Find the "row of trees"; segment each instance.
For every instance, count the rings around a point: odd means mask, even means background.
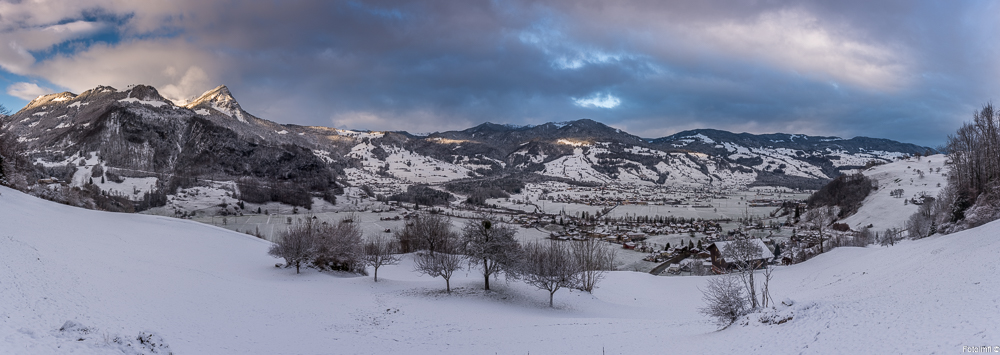
[[[451,219],[440,215],[430,214],[420,216],[390,237],[385,234],[375,235],[365,240],[357,224],[347,220],[332,225],[311,220],[291,227],[279,236],[269,253],[286,261],[286,267],[295,267],[297,274],[303,266],[326,270],[340,270],[365,274],[368,266],[374,269],[376,283],[379,267],[399,263],[399,252],[413,252],[415,272],[445,279],[447,293],[451,293],[450,281],[455,272],[464,269],[481,271],[485,290],[490,290],[490,282],[502,276],[507,280],[519,279],[530,285],[549,292],[549,305],[553,305],[554,294],[560,289],[569,288],[592,292],[607,271],[614,269],[615,250],[602,245],[597,239],[567,243],[552,241],[539,241],[523,244],[517,242],[515,226],[496,223],[487,217],[470,220],[458,231],[453,230]]]
[[[919,239],[938,233],[949,233],[978,226],[1000,218],[1000,147],[1000,112],[989,102],[973,114],[973,120],[962,125],[953,135],[949,135],[946,148],[951,165],[949,176],[949,184],[934,198],[925,196],[919,209],[907,220],[904,230],[909,238]],[[885,237],[891,241],[896,237]]]
[[[17,137],[9,130],[11,122],[8,122],[10,111],[2,105],[0,105],[0,185],[7,186],[22,190],[27,187],[28,176],[31,169],[30,162],[26,155],[22,144],[17,141]]]
[[[921,211],[922,217],[915,217],[913,222],[921,222],[926,225],[932,219],[937,226],[943,227],[936,230],[947,234],[961,229],[975,227],[1000,218],[1000,175],[1000,113],[989,103],[974,113],[972,122],[965,123],[952,135],[948,137],[947,148],[952,167],[949,176],[949,185],[938,197],[930,211]]]
[[[450,293],[450,279],[454,272],[463,268],[478,269],[483,277],[484,289],[489,290],[491,280],[504,276],[506,280],[519,279],[530,285],[549,291],[549,305],[553,305],[554,294],[563,287],[592,292],[607,271],[614,269],[615,252],[593,239],[568,243],[553,241],[536,241],[521,245],[516,238],[516,229],[510,225],[494,223],[487,217],[470,220],[463,227],[460,233],[451,230],[451,220],[439,215],[426,215],[418,218],[411,224],[396,234],[397,239],[415,251],[416,271],[435,277],[442,277],[446,283],[446,290]]]
[[[987,103],[981,110],[974,112],[972,122],[966,123],[953,135],[948,136],[947,147],[952,164],[951,176],[953,185],[961,196],[968,198],[974,198],[992,187],[1000,177],[1000,113],[993,107],[991,103]]]

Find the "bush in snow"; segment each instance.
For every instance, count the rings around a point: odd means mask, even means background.
[[[99,163],[94,166],[91,171],[91,176],[92,178],[96,178],[103,177],[104,171],[104,170],[103,166]]]
[[[335,270],[351,272],[366,275],[364,257],[363,233],[357,223],[342,221],[333,225],[312,223],[317,229],[314,253],[312,265],[321,270]]]
[[[749,313],[750,309],[750,303],[744,291],[742,281],[736,276],[732,274],[724,274],[709,279],[707,288],[702,290],[703,298],[706,304],[705,307],[698,309],[701,313],[713,319],[719,326],[726,327],[734,322],[739,318]]]
[[[169,346],[162,337],[154,332],[142,331],[133,337],[100,332],[96,328],[84,326],[77,322],[71,320],[65,322],[58,330],[57,337],[67,338],[75,343],[82,342],[94,347],[112,349],[128,355],[166,355],[173,354]]]

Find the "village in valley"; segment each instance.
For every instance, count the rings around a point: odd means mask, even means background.
[[[522,242],[547,239],[567,242],[594,239],[605,241],[605,246],[616,250],[615,260],[618,270],[645,272],[663,276],[707,275],[722,272],[726,266],[715,243],[738,239],[759,239],[762,252],[758,261],[786,265],[801,262],[837,245],[846,245],[855,240],[870,240],[876,235],[856,236],[871,223],[850,220],[835,224],[837,211],[822,208],[809,210],[805,201],[815,191],[773,187],[729,188],[679,187],[645,184],[609,184],[582,186],[553,181],[525,184],[521,191],[508,197],[488,199],[480,204],[467,203],[466,196],[458,195],[447,204],[427,205],[387,200],[378,196],[371,187],[349,187],[335,206],[318,199],[311,210],[274,203],[255,205],[234,199],[236,186],[218,183],[214,188],[199,187],[180,194],[185,200],[172,200],[164,207],[151,210],[153,214],[183,215],[198,221],[272,240],[291,225],[311,219],[331,224],[348,217],[359,222],[366,235],[392,233],[402,228],[414,217],[421,214],[439,214],[450,217],[456,229],[468,219],[488,215],[502,222],[518,226],[518,237]],[[937,163],[926,159],[922,163],[928,167],[907,169],[914,179],[885,181],[879,193],[892,195],[894,203],[910,205],[902,211],[912,211],[940,187],[946,176],[935,172],[944,162],[941,158]],[[904,197],[900,187],[914,184],[921,187]],[[198,209],[177,212],[192,205]]]
[[[616,249],[617,269],[645,272],[666,276],[689,275],[705,275],[711,272],[713,256],[711,244],[741,236],[761,239],[772,256],[776,245],[787,243],[796,233],[794,214],[805,209],[804,201],[811,191],[796,191],[784,188],[719,189],[701,188],[679,189],[661,186],[635,185],[573,186],[558,182],[528,183],[521,193],[506,198],[490,199],[480,206],[463,203],[463,195],[447,205],[430,206],[394,201],[380,201],[359,188],[349,188],[337,205],[319,204],[310,210],[273,204],[255,205],[232,199],[233,194],[224,184],[215,189],[203,188],[180,195],[189,198],[180,202],[192,207],[192,198],[220,201],[181,215],[198,221],[272,240],[291,225],[310,219],[330,223],[339,221],[347,216],[360,222],[366,234],[391,233],[405,226],[412,217],[421,214],[440,214],[450,217],[457,228],[467,219],[488,214],[503,222],[518,226],[518,238],[523,241],[549,239],[569,242],[595,238],[604,242],[606,247]],[[165,213],[165,209],[153,209],[151,213]]]

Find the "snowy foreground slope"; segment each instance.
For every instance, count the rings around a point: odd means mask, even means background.
[[[798,265],[778,269],[771,290],[776,299],[791,299],[795,305],[780,308],[775,315],[794,318],[780,325],[763,325],[756,318],[720,331],[696,311],[705,277],[659,277],[633,272],[613,272],[594,294],[562,291],[556,294],[556,309],[548,309],[546,294],[513,281],[488,294],[479,291],[480,281],[474,273],[455,276],[456,294],[443,295],[443,281],[413,274],[409,261],[380,270],[380,281],[307,271],[301,275],[272,266],[279,261],[266,255],[267,242],[210,226],[163,217],[104,213],[57,205],[0,187],[0,354],[113,354],[122,352],[106,340],[116,335],[132,338],[143,330],[159,334],[175,354],[281,354],[484,353],[511,354],[764,353],[959,353],[964,346],[1000,345],[1000,280],[997,258],[1000,253],[1000,224],[995,223],[960,233],[901,243],[895,247],[840,248]],[[90,334],[70,336],[58,330],[68,319],[97,330]]]

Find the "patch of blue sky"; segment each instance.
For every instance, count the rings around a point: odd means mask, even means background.
[[[27,100],[8,94],[9,89],[13,84],[24,82],[32,83],[44,88],[48,88],[55,92],[60,92],[66,90],[45,80],[14,74],[0,68],[0,103],[13,113],[27,105],[30,100]]]

